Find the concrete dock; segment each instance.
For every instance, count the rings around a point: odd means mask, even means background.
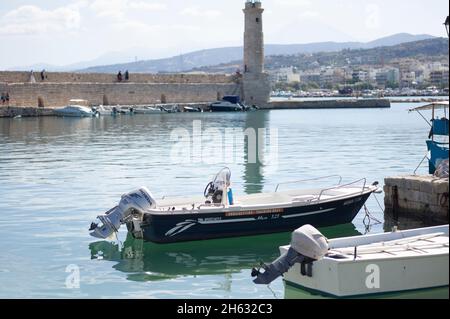
[[[0,118],[6,117],[12,118],[17,116],[26,117],[54,116],[57,116],[53,111],[57,108],[45,107],[47,108],[32,107],[0,106]],[[177,106],[182,113],[185,107],[198,107],[204,110],[208,107],[210,103],[205,102],[203,103],[178,103],[156,104],[134,105],[112,105],[119,108],[137,108],[146,106],[147,107],[163,107],[167,109]]]
[[[12,118],[17,116],[28,117],[53,116],[55,116],[53,108],[49,108],[27,107],[5,106],[0,106],[0,118],[4,117],[8,117]]]
[[[270,102],[267,108],[270,109],[343,109],[366,108],[391,108],[391,103],[389,99],[358,99],[344,99],[322,100],[299,101],[297,100],[275,101]]]
[[[354,100],[328,100],[306,101],[274,101],[269,103],[262,109],[271,110],[300,109],[343,109],[366,108],[390,108],[390,101],[386,99],[356,99]],[[53,110],[55,108],[48,107],[44,108],[34,107],[6,106],[0,106],[0,117],[10,117],[21,116],[25,117],[46,116],[50,116],[54,115]],[[132,107],[136,108],[144,106],[157,107],[161,106],[169,109],[176,106],[183,112],[185,107],[198,107],[206,111],[211,103],[212,102],[203,102],[187,103],[169,103],[163,104],[159,103],[140,105],[115,105],[119,107]]]
[[[413,219],[419,219],[426,223],[432,224],[441,223],[448,223],[449,219],[449,178],[438,178],[431,175],[406,175],[386,178],[384,187],[385,197],[385,214],[394,219],[402,217],[410,217]]]

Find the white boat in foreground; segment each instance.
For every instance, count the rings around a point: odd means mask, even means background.
[[[319,231],[308,225],[296,230],[293,234],[291,245],[280,247],[281,257],[270,265],[263,265],[264,272],[253,268],[252,275],[256,277],[255,283],[262,284],[267,284],[283,274],[286,283],[308,290],[338,297],[346,297],[405,291],[429,288],[448,286],[449,282],[449,225],[370,235],[327,240]]]

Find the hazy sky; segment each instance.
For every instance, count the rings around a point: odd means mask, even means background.
[[[243,0],[90,0],[0,0],[0,69],[43,62],[55,65],[62,65],[94,59],[108,52],[127,51],[131,59],[166,57],[199,49],[241,45],[243,37]],[[263,0],[265,37],[266,43],[302,43],[328,41],[367,41],[400,32],[446,36],[443,22],[449,11],[448,0]]]

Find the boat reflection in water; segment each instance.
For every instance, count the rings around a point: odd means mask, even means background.
[[[172,279],[177,277],[236,273],[245,270],[249,270],[256,264],[264,260],[272,260],[279,256],[279,246],[283,245],[290,240],[291,233],[280,233],[271,235],[244,237],[169,244],[156,244],[133,238],[129,233],[121,249],[117,243],[105,241],[100,241],[89,244],[92,259],[97,259],[118,262],[112,268],[127,274],[127,279],[133,281],[154,281]],[[360,235],[353,224],[348,224],[320,229],[329,239],[340,236],[353,236]]]

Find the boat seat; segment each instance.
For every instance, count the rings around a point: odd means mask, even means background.
[[[292,197],[288,195],[280,193],[273,193],[271,194],[263,194],[259,196],[255,196],[251,198],[247,198],[245,197],[241,200],[246,203],[244,204],[247,205],[265,204],[282,203],[289,203],[292,201]]]

